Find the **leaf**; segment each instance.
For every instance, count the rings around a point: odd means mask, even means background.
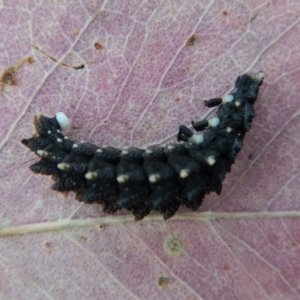
[[[255,1],[235,2],[226,1],[155,1],[148,3],[137,1],[78,2],[57,1],[5,3],[0,12],[1,49],[0,53],[1,105],[0,191],[1,195],[0,242],[1,260],[0,294],[3,299],[287,299],[298,299],[300,293],[299,168],[299,108],[300,54],[299,43],[299,5],[297,0],[265,2]],[[70,194],[65,198],[50,189],[51,178],[32,174],[27,167],[37,158],[21,145],[20,140],[31,136],[33,116],[38,110],[49,117],[62,110],[71,118],[73,127],[69,131],[69,138],[120,147],[131,145],[140,146],[174,141],[178,126],[202,119],[214,112],[203,107],[202,100],[229,92],[237,76],[249,70],[256,71],[263,70],[266,75],[256,107],[256,116],[251,131],[247,134],[243,149],[226,180],[221,197],[209,194],[199,212],[193,213],[183,210],[174,219],[164,222],[155,215],[142,222],[133,222],[125,211],[113,216],[106,216],[98,205],[82,205]]]

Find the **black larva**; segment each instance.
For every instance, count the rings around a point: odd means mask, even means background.
[[[104,146],[100,147],[87,143],[76,144],[61,133],[68,125],[68,118],[62,113],[57,113],[55,117],[49,118],[37,113],[34,120],[36,131],[32,138],[21,140],[24,145],[41,157],[40,161],[29,167],[33,172],[52,176],[55,182],[51,189],[63,192],[72,191],[76,193],[76,199],[88,203],[96,202],[102,204],[104,212],[113,213],[122,208],[130,210],[134,215],[136,220],[142,219],[153,210],[160,211],[166,219],[172,217],[179,207],[184,205],[195,211],[201,205],[204,195],[210,192],[221,193],[223,179],[236,158],[237,153],[241,150],[245,133],[250,129],[254,111],[253,106],[258,94],[259,88],[263,81],[263,72],[258,73],[247,73],[238,77],[230,94],[222,98],[214,98],[204,102],[207,107],[219,106],[215,116],[209,120],[204,120],[191,124],[197,132],[196,134],[184,125],[179,125],[178,144],[169,144],[163,147],[150,147],[146,149],[128,148],[121,150],[111,147]]]

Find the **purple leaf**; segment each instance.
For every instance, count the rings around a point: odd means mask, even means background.
[[[0,78],[1,82],[0,159],[0,253],[0,299],[300,299],[300,198],[299,194],[300,86],[299,6],[297,0],[264,2],[258,1],[153,1],[148,3],[140,1],[5,1],[0,12]],[[20,140],[31,136],[33,129],[32,119],[37,110],[50,117],[63,110],[73,122],[68,136],[77,141],[83,140],[100,145],[107,144],[118,147],[132,145],[141,146],[175,141],[178,126],[202,119],[215,111],[204,107],[202,99],[221,96],[229,92],[237,75],[250,71],[264,71],[266,77],[256,104],[256,116],[251,130],[246,136],[244,147],[225,181],[222,196],[208,195],[196,214],[182,209],[173,220],[163,221],[155,215],[141,222],[134,222],[126,211],[107,216],[98,205],[84,205],[74,200],[74,195],[63,196],[51,190],[52,178],[32,174],[28,167],[37,157],[20,144]]]

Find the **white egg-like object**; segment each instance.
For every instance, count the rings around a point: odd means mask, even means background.
[[[56,119],[59,125],[61,130],[65,130],[69,127],[70,123],[70,122],[67,116],[62,112],[57,112],[55,116],[56,116]]]

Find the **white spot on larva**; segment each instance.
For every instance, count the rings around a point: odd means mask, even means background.
[[[215,127],[220,123],[220,119],[218,117],[215,117],[211,118],[209,121],[208,119],[209,126],[214,127]]]
[[[68,163],[62,163],[64,162],[57,164],[57,167],[61,170],[65,171],[69,170],[70,166]]]
[[[129,152],[130,151],[124,150],[120,153],[123,155],[127,155]]]
[[[46,132],[49,134],[53,133],[49,130]]]
[[[202,143],[204,139],[204,135],[201,133],[197,133],[199,134],[192,134],[194,135],[190,138],[189,139],[190,142],[195,142],[197,144]]]
[[[89,172],[85,174],[85,178],[89,180],[93,180],[93,179],[97,178],[97,173],[95,172]]]
[[[37,150],[37,154],[42,157],[46,157],[50,154],[49,153],[48,151],[41,150]]]
[[[102,153],[104,151],[101,149],[97,149],[96,152],[98,153]]]
[[[262,72],[254,73],[251,72],[247,73],[248,76],[254,80],[259,81],[263,80],[264,76],[264,73]]]
[[[235,106],[238,107],[242,104],[241,103],[240,101],[235,101]]]
[[[66,140],[70,138],[68,136],[64,136],[64,140],[65,138]]]
[[[180,141],[179,144],[184,145],[185,145],[185,141]]]
[[[83,140],[81,140],[80,143],[81,144],[85,143],[85,141]]]
[[[117,181],[120,183],[124,183],[128,181],[129,180],[129,176],[127,175],[120,175],[117,177]]]
[[[214,165],[216,161],[214,156],[209,156],[207,159],[207,161],[208,165],[213,166]]]
[[[152,153],[153,151],[149,149],[148,148],[145,152],[148,154]]]
[[[153,183],[157,182],[160,178],[160,175],[158,174],[152,174],[148,177],[150,182]]]
[[[222,103],[224,104],[228,102],[230,102],[234,99],[233,95],[229,94],[230,95],[226,95],[226,96],[222,98]]]
[[[185,178],[188,177],[190,172],[189,169],[182,169],[180,172],[180,176],[181,178]]]
[[[61,132],[58,128],[57,131],[56,129],[57,133],[61,133]]]
[[[61,130],[64,130],[68,128],[70,124],[70,122],[67,116],[62,112],[57,112],[56,115],[56,119],[59,125]]]
[[[74,143],[72,147],[73,148],[78,148],[78,144]]]
[[[61,143],[62,142],[64,141],[60,138],[57,138],[57,142]]]
[[[171,150],[175,148],[173,145],[168,145],[167,148],[169,150]]]
[[[233,130],[232,129],[231,127],[227,127],[226,130],[227,133],[229,133]]]

